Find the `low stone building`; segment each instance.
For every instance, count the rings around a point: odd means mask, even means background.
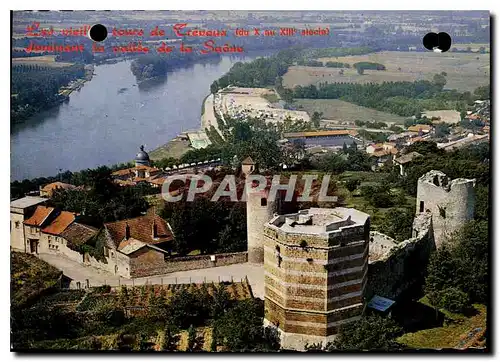
[[[39,204],[32,215],[24,221],[23,225],[24,233],[24,240],[23,251],[28,253],[37,254],[56,254],[81,263],[84,261],[84,255],[77,251],[77,248],[85,243],[97,234],[97,229],[77,222],[78,215],[71,212],[58,210],[52,207],[46,207]]]
[[[27,196],[22,198],[15,200],[10,203],[10,230],[11,248],[16,251],[26,252],[26,240],[24,222],[27,219],[32,216],[38,205],[44,204],[47,200],[46,198]]]
[[[341,325],[359,319],[365,308],[364,294],[368,265],[368,250],[370,226],[370,216],[354,209],[342,208],[325,209],[321,208],[313,208],[292,214],[274,216],[265,226],[264,231],[265,240],[264,251],[265,285],[265,316],[264,323],[278,329],[282,348],[300,350],[304,350],[306,344],[320,343],[324,346],[335,338]]]
[[[104,253],[108,263],[108,270],[114,274],[117,274],[128,278],[136,276],[149,274],[148,271],[161,269],[165,264],[165,260],[169,255],[169,243],[173,241],[173,235],[170,227],[166,221],[153,213],[149,213],[143,216],[109,223],[105,223],[103,231],[105,240]]]

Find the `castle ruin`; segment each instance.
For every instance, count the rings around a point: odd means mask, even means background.
[[[418,214],[430,212],[432,216],[432,222],[434,233],[434,239],[437,247],[441,246],[451,234],[459,230],[467,221],[472,220],[474,216],[475,200],[475,179],[470,179],[460,178],[453,180],[449,180],[445,173],[440,171],[432,170],[420,177],[418,181],[417,191],[416,212]]]

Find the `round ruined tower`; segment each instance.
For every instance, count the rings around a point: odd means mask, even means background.
[[[432,220],[436,245],[438,248],[450,236],[457,231],[468,221],[474,218],[475,200],[475,179],[466,179],[462,178],[451,180],[442,171],[432,170],[420,177],[418,181],[417,192],[417,214],[426,212],[428,211],[432,213]]]
[[[274,214],[277,210],[277,200],[269,201],[269,188],[261,191],[253,190],[249,188],[246,193],[247,199],[246,203],[247,215],[247,236],[248,262],[251,263],[263,264],[264,260],[264,224],[271,220]]]

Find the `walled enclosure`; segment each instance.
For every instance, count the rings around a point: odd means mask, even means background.
[[[416,207],[417,213],[423,213],[429,210],[432,215],[432,224],[434,232],[434,238],[437,247],[441,246],[453,232],[457,231],[468,221],[474,218],[475,198],[475,179],[467,179],[461,178],[450,181],[443,172],[432,170],[419,178],[417,189],[417,203]]]
[[[293,214],[276,216],[265,225],[264,265],[265,271],[265,316],[264,323],[278,329],[282,347],[286,349],[304,350],[306,343],[326,343],[334,339],[340,325],[359,319],[364,311],[364,290],[366,286],[368,263],[368,248],[370,224],[370,216],[354,209],[340,208],[329,209],[319,208],[312,208]]]

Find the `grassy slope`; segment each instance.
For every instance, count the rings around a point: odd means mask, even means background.
[[[35,296],[45,290],[56,285],[62,272],[54,267],[30,254],[11,252],[11,302],[12,306],[17,307],[22,305]]]
[[[484,331],[486,328],[486,305],[475,304],[474,306],[478,313],[469,317],[460,314],[456,314],[441,310],[450,321],[441,327],[423,330],[413,333],[408,333],[398,338],[397,341],[411,348],[431,348],[435,349],[442,348],[455,348],[459,346],[460,341],[466,337],[468,333],[476,328],[481,327]],[[420,300],[421,303],[431,306],[425,297]]]

